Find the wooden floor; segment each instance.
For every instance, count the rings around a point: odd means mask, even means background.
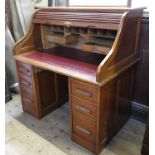
[[[6,155],[93,155],[93,154],[79,145],[71,141],[70,136],[69,111],[69,104],[65,104],[42,119],[38,120],[27,114],[22,111],[20,96],[16,94],[11,101],[6,104]],[[116,135],[109,145],[99,154],[102,155],[140,155],[141,146],[145,128],[145,124],[142,123],[133,119],[130,119],[120,132]]]

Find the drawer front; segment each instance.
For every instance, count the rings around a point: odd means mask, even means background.
[[[34,99],[35,98],[35,94],[34,89],[31,89],[23,85],[20,85],[21,92],[23,96],[29,97],[30,99]]]
[[[76,81],[77,80],[72,80],[71,78],[70,82],[70,86],[71,94],[82,98],[85,99],[86,99],[94,103],[98,101],[98,91],[97,87],[91,85]]]
[[[106,47],[99,46],[91,45],[83,45],[82,48],[85,52],[86,51],[92,52],[92,51],[97,53],[101,53],[107,55],[110,50],[110,48]]]
[[[25,96],[22,97],[23,105],[27,105],[28,106],[31,108],[35,109],[35,100]]]
[[[30,79],[30,77],[23,74],[19,73],[19,79],[21,87],[26,87],[30,89],[33,89],[33,82],[31,77]]]
[[[96,117],[96,106],[91,104],[91,102],[86,101],[75,97],[71,97],[72,110],[75,111],[79,112],[80,113],[84,114],[89,117],[95,119]]]
[[[46,37],[46,41],[60,44],[68,44],[73,43],[77,41],[77,37],[76,37],[73,35],[64,36],[63,34],[63,36],[59,36],[52,34],[51,35],[47,34]]]
[[[73,135],[79,136],[79,137],[88,142],[92,144],[95,144],[96,138],[96,124],[95,126],[96,122],[95,121],[88,119],[86,119],[84,115],[81,114],[76,112],[76,113],[73,114]]]
[[[21,73],[25,74],[29,76],[32,76],[32,69],[31,65],[21,62],[16,61],[18,62],[16,63],[17,65],[17,69],[19,73]]]
[[[36,116],[37,114],[36,106],[35,101],[27,97],[23,96],[22,95],[22,100],[23,110],[27,112],[31,113],[31,114]]]
[[[51,35],[53,36],[47,35],[46,37],[46,41],[55,43],[64,44],[66,43],[65,37],[63,36],[57,36]]]

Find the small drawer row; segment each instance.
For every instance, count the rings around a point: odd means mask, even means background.
[[[32,66],[28,64],[21,62],[18,61],[16,62],[17,66],[18,73],[21,73],[30,77],[32,77]]]
[[[20,89],[21,93],[22,101],[23,110],[35,116],[37,116],[37,111],[35,95],[35,90],[33,82],[32,67],[31,65],[21,62],[17,62],[18,78],[19,76]]]
[[[79,137],[86,142],[95,146],[96,138],[96,131],[97,121],[96,123],[97,117],[97,112],[98,94],[98,88],[95,86],[71,79],[70,82],[70,93],[71,97],[70,98],[72,110],[72,133],[74,138],[74,135]],[[81,143],[82,145],[82,140]]]

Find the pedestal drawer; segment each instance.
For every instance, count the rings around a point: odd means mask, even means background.
[[[16,65],[17,63],[17,69],[19,73],[22,73],[29,76],[32,76],[32,69],[31,65],[21,62],[18,62],[17,60]]]
[[[22,96],[22,100],[23,110],[30,113],[35,116],[39,115],[37,113],[37,109],[36,111],[37,108],[35,102],[35,100],[33,99],[31,99],[25,96]]]
[[[94,86],[83,82],[81,82],[71,79],[70,81],[70,85],[71,95],[74,95],[90,101],[96,103],[98,100],[98,91],[97,87]]]
[[[94,120],[86,119],[84,115],[77,112],[74,112],[73,117],[73,135],[79,136],[79,137],[88,142],[92,144],[95,144],[96,138],[96,122]]]
[[[25,75],[21,73],[19,73],[19,78],[21,87],[23,87],[24,86],[30,88],[28,89],[33,89],[33,82],[31,77],[30,79],[30,77]]]
[[[30,99],[34,99],[35,98],[35,94],[34,90],[27,87],[23,85],[20,85],[20,87],[22,95],[23,96],[29,97]]]
[[[33,109],[34,107],[34,110],[36,106],[35,105],[34,99],[28,98],[30,97],[23,96],[22,98],[24,105],[26,105]]]
[[[80,113],[85,114],[86,116],[91,118],[96,119],[96,106],[94,105],[90,102],[83,99],[82,99],[75,97],[71,97],[71,101],[72,107],[73,112],[76,111]]]

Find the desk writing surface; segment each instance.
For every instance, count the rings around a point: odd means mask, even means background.
[[[71,59],[65,58],[63,57],[50,54],[36,51],[37,50],[34,50],[28,53],[17,56],[15,56],[15,58],[16,60],[25,62],[29,63],[34,66],[49,70],[71,77],[79,79],[92,83],[97,84],[96,79],[96,74],[98,66],[99,65],[91,64],[87,63]]]

